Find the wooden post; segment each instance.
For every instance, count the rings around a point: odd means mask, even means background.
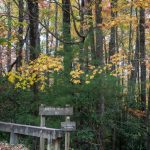
[[[53,141],[54,149],[55,150],[60,150],[60,142],[58,138],[57,139]]]
[[[65,133],[65,150],[69,150],[70,144],[70,133],[71,132],[67,131]],[[68,115],[66,118],[66,122],[70,122],[70,117]]]
[[[52,139],[51,135],[47,140],[47,150],[53,150]]]
[[[60,142],[58,138],[54,140],[53,140],[50,138],[52,137],[48,138],[47,145],[47,150],[60,150]]]
[[[45,145],[45,141],[43,137],[40,137],[40,150],[44,150]],[[40,118],[40,125],[41,127],[45,127],[45,116],[41,115]],[[43,107],[45,106],[42,104],[41,104],[40,108]]]
[[[11,132],[10,135],[10,144],[16,145],[18,143],[18,139],[17,134],[16,134],[13,132]]]

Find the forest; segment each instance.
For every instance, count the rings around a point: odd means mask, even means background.
[[[67,105],[73,107],[73,114],[70,119],[76,122],[76,131],[71,132],[69,150],[150,150],[150,50],[150,0],[0,0],[0,121],[36,126],[40,126],[39,107],[43,104],[44,106],[63,107]],[[19,135],[19,143],[22,144],[30,150],[39,150],[39,138],[22,135]],[[60,128],[60,122],[64,121],[64,117],[46,117],[46,127],[56,128]],[[1,131],[0,125],[0,142],[9,142],[9,134]],[[62,140],[60,150],[64,150],[64,140]]]

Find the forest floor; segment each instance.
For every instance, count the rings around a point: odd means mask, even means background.
[[[29,149],[24,147],[24,146],[20,144],[16,145],[11,145],[7,143],[0,143],[0,150],[29,150]]]

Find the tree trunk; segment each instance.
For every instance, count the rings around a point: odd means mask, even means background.
[[[149,71],[149,85],[148,98],[148,104],[147,117],[147,121],[146,119],[147,123],[146,121],[147,125],[146,123],[147,129],[147,142],[146,140],[147,144],[146,143],[147,147],[147,150],[149,150],[150,148],[150,125],[149,127],[150,119],[150,69]]]
[[[85,31],[87,35],[86,39],[87,37],[88,39],[88,43],[86,43],[85,48],[86,51],[87,49],[86,54],[86,58],[87,56],[86,60],[87,66],[89,61],[89,60],[88,56],[89,57],[88,47],[90,47],[91,55],[92,64],[93,63],[95,63],[96,56],[95,47],[94,32],[93,25],[93,21],[92,6],[92,0],[84,0],[84,5],[85,9],[84,7],[85,13],[86,18],[87,16],[86,20],[87,30]]]
[[[102,29],[97,26],[102,24],[102,5],[101,7],[102,0],[98,0],[95,2],[95,6],[96,22],[96,60],[95,64],[98,65],[103,65],[104,63],[103,47],[103,34]],[[99,128],[99,139],[98,143],[100,144],[99,150],[104,150],[104,134],[103,127],[102,124]],[[98,104],[98,111],[100,116],[102,116],[104,112],[104,110],[105,104],[104,106],[105,99],[103,95],[100,95],[99,101]]]
[[[63,37],[64,41],[69,41],[67,42],[71,41],[71,35],[70,28],[71,30],[70,14],[70,0],[62,0],[62,4],[63,18]],[[64,68],[65,76],[68,77],[69,80],[69,74],[71,70],[72,66],[72,52],[71,45],[69,44],[64,43]]]
[[[27,0],[29,16],[29,39],[30,43],[29,47],[30,51],[30,60],[34,60],[35,59],[39,56],[40,50],[40,45],[39,28],[39,12],[38,1],[36,0],[32,1],[34,0]],[[33,101],[34,103],[36,100],[38,104],[38,85],[35,83],[32,88],[34,94]],[[33,115],[37,116],[37,111],[33,111]],[[35,138],[35,142],[37,139],[38,138]],[[37,108],[35,109],[33,110],[35,110],[39,109]],[[35,146],[37,147],[36,144]]]
[[[39,13],[38,2],[37,0],[35,1],[31,0],[27,0],[28,5],[29,17],[29,36],[30,40],[29,38],[30,42],[30,59],[33,60],[37,58],[40,52],[40,48],[39,33]]]
[[[58,4],[56,2],[55,7],[55,33],[56,37],[58,36]],[[58,39],[56,38],[55,41],[56,39],[55,46],[55,54],[57,52],[58,46]]]
[[[117,50],[116,47],[116,27],[112,27],[111,30],[110,36],[109,49],[109,59],[110,61],[110,57],[114,55]],[[111,15],[112,19],[115,19],[116,15],[116,14],[113,9],[116,8],[117,4],[117,0],[112,0],[111,3]],[[114,69],[114,68],[115,67],[111,68]]]
[[[26,33],[26,38],[25,45],[26,43],[25,56],[25,62],[28,63],[30,59],[30,48],[29,37],[29,33],[28,28],[27,26]]]
[[[49,33],[46,29],[46,54],[50,54],[50,52],[49,49],[50,51],[49,44]],[[46,27],[49,28],[50,23],[49,19],[50,21],[50,2],[52,1],[49,1],[48,8],[48,12],[49,10],[48,15],[46,22]]]
[[[133,23],[131,19],[130,23],[129,32],[129,43],[128,41],[129,45],[128,55],[129,53],[128,60],[129,65],[130,63],[132,53],[133,55],[132,42],[132,34],[133,36],[132,31]],[[133,10],[133,6],[131,3],[130,10],[130,18],[132,18]],[[133,3],[133,0],[132,1]]]
[[[2,68],[3,70],[2,61],[2,46],[0,46],[0,77],[2,74]]]
[[[136,82],[139,78],[138,79],[139,73],[139,45],[140,47],[139,42],[139,25],[136,30],[136,42],[135,42],[136,44],[134,53],[134,57],[132,61],[131,62],[134,69],[131,71],[131,75],[128,85],[129,83],[128,88],[128,94],[131,99],[135,100],[135,88],[137,83]],[[137,14],[137,10],[136,9],[136,14]],[[138,16],[138,15],[135,16],[139,17]]]
[[[23,42],[24,44],[23,39],[23,19],[24,21],[23,16],[24,18],[23,14],[24,8],[24,4],[23,0],[19,0],[19,19],[18,17],[19,23],[18,36],[19,40],[18,47],[18,51],[16,65],[16,69],[21,66],[22,62],[21,63],[22,59],[22,54]]]
[[[7,45],[8,43],[7,50],[7,71],[10,71],[11,61],[11,45],[10,41],[11,35],[11,4],[10,0],[9,0],[7,4],[7,10],[8,20],[7,24],[8,22],[8,26],[7,41]]]
[[[145,26],[144,28],[145,22],[145,12],[144,8],[140,8],[140,15],[139,28],[140,42],[139,40],[140,44],[140,59],[141,75],[141,96],[142,110],[146,110],[146,71],[145,56]]]
[[[97,62],[95,63],[102,65],[104,62],[103,47],[103,34],[102,29],[97,26],[102,24],[102,5],[101,7],[102,0],[97,0],[95,3],[95,5],[96,9],[95,7],[96,14],[95,12],[96,16],[96,60]]]
[[[81,18],[80,21],[80,34],[83,35],[84,35],[84,0],[81,0],[81,3],[79,4],[80,8],[79,11],[80,9],[79,14]],[[84,40],[81,38],[80,38],[82,42],[80,44],[79,61],[81,65],[81,69],[85,70],[83,69],[85,69],[85,63],[84,65],[85,59],[85,54],[84,56],[85,51],[84,46],[84,42],[85,38]]]

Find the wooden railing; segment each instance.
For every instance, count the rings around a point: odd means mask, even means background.
[[[47,149],[60,150],[60,139],[62,136],[62,131],[61,129],[57,129],[51,128],[42,127],[27,125],[18,124],[12,123],[0,122],[0,131],[7,132],[11,133],[10,134],[10,144],[17,144],[18,140],[18,134],[29,135],[27,136],[43,137],[43,138],[48,140]]]
[[[47,150],[60,150],[60,140],[62,137],[64,131],[65,137],[65,150],[69,150],[70,148],[70,132],[76,130],[76,126],[75,122],[71,122],[70,120],[70,116],[73,115],[73,108],[71,107],[66,106],[65,108],[55,107],[46,107],[43,105],[41,105],[39,109],[39,113],[41,120],[40,127],[36,126],[26,125],[11,123],[4,122],[0,122],[0,131],[7,132],[11,133],[10,134],[10,144],[17,144],[18,142],[18,134],[26,135],[31,136],[39,137],[40,139],[40,150],[45,150],[45,139],[47,139]],[[45,127],[45,117],[47,117],[48,116],[65,116],[65,122],[61,122],[61,129],[59,129],[49,128]]]

